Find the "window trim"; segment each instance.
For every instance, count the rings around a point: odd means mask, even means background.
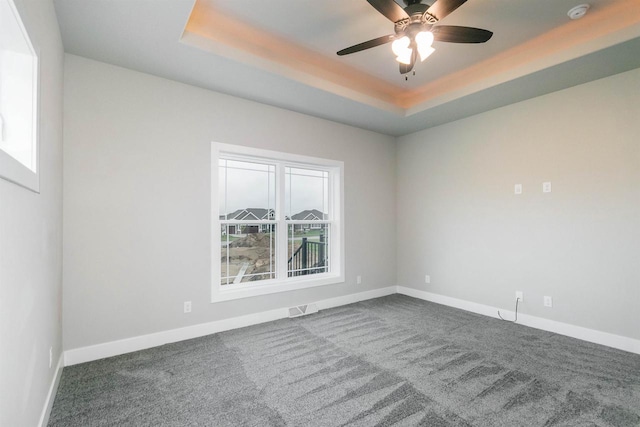
[[[344,162],[333,160],[216,142],[211,143],[211,257],[211,303],[288,291],[304,289],[313,287],[345,283],[344,196]],[[329,202],[334,219],[319,221],[331,224],[332,249],[330,253],[331,272],[313,275],[279,278],[233,286],[227,289],[228,285],[223,288],[220,282],[220,271],[221,245],[219,231],[222,222],[219,217],[218,176],[217,172],[220,157],[223,152],[226,157],[252,158],[254,160],[274,161],[278,163],[276,174],[279,168],[290,162],[294,166],[324,167],[331,170],[330,186],[332,185],[332,196]],[[276,200],[280,200],[284,195],[284,181],[276,186]],[[286,253],[287,241],[277,243],[279,254]],[[276,209],[276,220],[284,220],[285,212]],[[281,256],[276,262],[286,262],[286,257]],[[260,223],[265,221],[254,221],[251,223]]]
[[[30,143],[33,151],[32,153],[34,168],[36,170],[32,170],[0,148],[0,178],[18,185],[36,193],[40,193],[40,147],[39,128],[40,84],[39,80],[40,74],[40,57],[39,53],[34,46],[28,31],[15,3],[14,0],[8,0],[7,3],[33,57],[33,79],[32,102],[33,107],[31,120],[32,132],[32,137]]]

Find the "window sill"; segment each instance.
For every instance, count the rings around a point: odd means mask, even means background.
[[[212,303],[213,303],[270,294],[303,289],[314,287],[344,283],[345,279],[342,275],[328,274],[324,274],[320,277],[318,277],[280,281],[274,281],[270,283],[260,283],[248,285],[230,285],[222,286],[218,284],[213,285],[212,296]]]
[[[0,179],[4,179],[34,192],[39,193],[39,177],[38,173],[32,171],[4,152],[5,151],[0,150]]]

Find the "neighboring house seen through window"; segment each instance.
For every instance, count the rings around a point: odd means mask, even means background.
[[[343,279],[342,162],[223,144],[213,144],[213,176],[218,178],[212,197],[215,217],[213,232],[213,301],[225,300],[339,282]]]

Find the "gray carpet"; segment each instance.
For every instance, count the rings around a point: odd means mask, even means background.
[[[640,356],[399,295],[392,295],[293,319],[286,319],[65,368],[48,426],[434,426],[640,426]]]

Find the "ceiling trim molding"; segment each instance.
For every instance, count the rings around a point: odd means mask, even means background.
[[[407,116],[496,85],[588,54],[640,36],[640,0],[626,0],[598,10],[593,10],[582,19],[569,22],[532,40],[519,45],[472,66],[429,83],[414,90],[406,90],[398,96],[398,104],[407,110]]]
[[[348,65],[268,32],[258,29],[216,10],[209,1],[196,0],[180,41],[210,52],[283,75],[318,88],[403,115],[405,110],[397,105],[397,94],[404,89]]]
[[[416,89],[409,89],[395,85],[342,62],[273,34],[249,25],[216,9],[211,1],[196,0],[180,41],[185,44],[271,72],[328,92],[405,117],[541,70],[635,38],[640,36],[640,0],[623,0],[598,9],[592,9],[583,19],[572,21],[567,19],[567,23],[535,38],[498,54],[472,66],[428,83]]]

